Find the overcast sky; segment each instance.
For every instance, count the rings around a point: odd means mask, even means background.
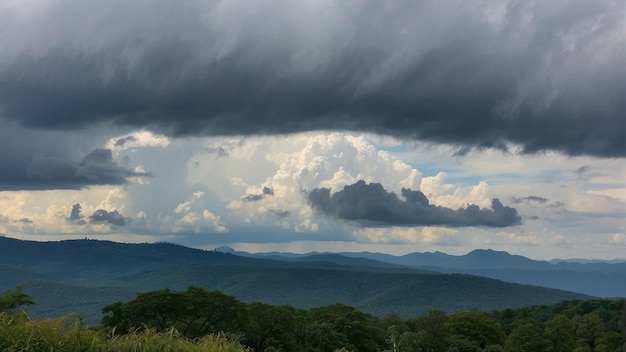
[[[0,234],[23,239],[48,240],[89,237],[127,242],[169,241],[206,249],[224,245],[247,251],[375,251],[396,254],[437,250],[460,255],[476,248],[491,248],[536,258],[626,258],[626,4],[621,1],[453,1],[354,1],[350,0],[280,1],[155,1],[11,0],[0,2]]]

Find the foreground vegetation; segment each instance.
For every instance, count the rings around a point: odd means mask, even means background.
[[[35,303],[18,289],[0,296],[0,339],[0,350],[7,351],[273,351],[433,351],[466,352],[493,351],[574,352],[623,352],[626,315],[624,300],[567,301],[554,305],[486,312],[474,310],[450,315],[437,311],[406,320],[394,315],[379,318],[359,311],[353,307],[337,304],[307,310],[284,306],[274,306],[257,302],[245,303],[218,291],[209,291],[196,287],[190,287],[185,291],[172,291],[168,289],[141,293],[133,300],[111,304],[103,309],[104,317],[99,328],[84,327],[79,316],[71,316],[56,319],[30,320],[26,313],[15,309]]]
[[[246,351],[241,345],[228,339],[222,334],[205,336],[199,339],[190,340],[182,336],[173,329],[159,334],[153,329],[136,330],[122,335],[116,334],[106,335],[102,330],[86,329],[77,317],[69,317],[53,319],[30,320],[24,312],[14,314],[0,313],[0,350],[8,352],[27,351],[65,351],[69,352],[80,351],[110,352],[125,351],[131,352],[154,351],[175,351],[238,352]]]

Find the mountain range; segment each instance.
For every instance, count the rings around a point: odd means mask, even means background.
[[[464,257],[448,256],[442,253],[429,253],[424,257],[416,253],[401,258],[372,253],[319,253],[306,255],[288,254],[255,254],[235,252],[226,248],[211,251],[189,248],[169,243],[131,244],[92,240],[76,240],[52,242],[36,242],[0,237],[0,291],[20,285],[38,303],[29,310],[36,317],[57,316],[74,312],[82,315],[88,324],[99,323],[101,308],[116,301],[133,299],[136,293],[165,288],[181,291],[190,285],[219,290],[243,301],[260,301],[276,305],[289,304],[297,307],[308,308],[341,302],[376,315],[397,314],[406,318],[416,316],[437,308],[450,313],[475,308],[486,310],[511,308],[541,304],[552,304],[563,300],[590,299],[593,295],[503,281],[472,274],[477,270],[542,271],[544,266],[551,265],[560,269],[547,271],[600,275],[596,272],[605,266],[589,267],[585,265],[607,264],[603,275],[620,280],[615,288],[616,296],[624,297],[624,272],[619,270],[620,263],[591,263],[582,265],[580,271],[561,270],[558,264],[535,261],[503,252],[475,251]],[[456,270],[454,260],[469,265],[467,269]],[[494,259],[501,262],[500,269],[493,263]]]
[[[221,252],[256,258],[268,258],[287,261],[326,261],[341,264],[349,264],[349,259],[358,260],[360,264],[370,266],[393,265],[442,273],[450,273],[467,274],[491,278],[509,282],[534,285],[565,290],[600,297],[626,297],[626,261],[615,260],[607,261],[575,259],[567,260],[538,261],[523,256],[510,254],[504,251],[485,249],[474,250],[464,255],[457,256],[438,252],[412,253],[400,256],[396,256],[380,253],[358,252],[323,253],[315,252],[301,254],[274,252],[252,254],[223,246],[215,249]]]

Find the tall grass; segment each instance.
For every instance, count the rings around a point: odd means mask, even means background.
[[[24,311],[14,314],[0,313],[0,351],[13,352],[37,352],[42,351],[51,352],[55,351],[72,352],[82,351],[107,352],[111,351],[132,352],[154,351],[209,352],[243,352],[247,351],[238,343],[231,341],[223,334],[206,336],[201,339],[190,340],[180,336],[177,331],[173,330],[160,334],[152,330],[138,330],[126,335],[118,335],[113,332],[108,334],[101,330],[94,330],[83,327],[80,319],[74,316],[52,319],[31,320]]]

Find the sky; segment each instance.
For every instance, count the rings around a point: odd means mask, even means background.
[[[626,3],[619,1],[396,0],[152,1],[8,0],[0,2],[0,235],[37,241],[89,238],[128,242],[166,241],[209,250],[224,245],[251,252],[369,251],[396,254],[431,251],[461,254],[480,248],[490,248],[539,259],[565,258],[626,259]]]

